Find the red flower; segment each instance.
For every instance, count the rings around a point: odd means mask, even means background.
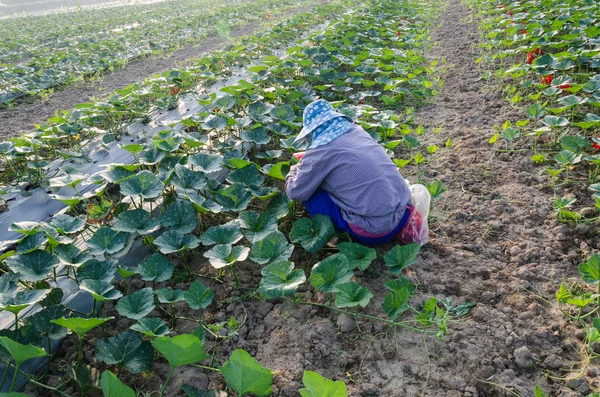
[[[551,85],[553,79],[552,75],[548,75],[544,77],[543,76],[541,84]]]
[[[522,29],[521,32],[521,34],[526,34],[527,32],[527,30],[526,29]]]
[[[171,91],[172,94],[175,95],[179,94],[181,90],[180,88],[173,88]]]
[[[522,25],[526,25],[526,23],[522,21],[521,23]]]
[[[513,21],[510,22],[512,26],[513,25],[517,24]]]
[[[532,64],[532,63],[535,58],[536,57],[534,53],[528,52],[527,55],[527,62],[528,64]]]
[[[498,4],[498,8],[503,9],[505,6],[501,4]]]
[[[397,31],[396,36],[399,36],[397,37],[401,36],[401,32],[399,31]]]
[[[531,52],[536,55],[541,55],[542,53],[541,47],[540,49],[539,47],[535,49]]]
[[[572,87],[573,86],[569,83],[565,83],[558,85],[557,88],[562,89],[564,90]]]
[[[506,13],[510,16],[514,15],[513,14],[513,11],[511,10],[510,10]]]
[[[358,103],[359,105],[363,105],[365,103],[363,101],[359,101]]]
[[[599,144],[594,141],[593,144],[593,148],[596,149],[600,149],[600,144]]]
[[[298,24],[297,29],[301,29],[301,25],[299,25]]]

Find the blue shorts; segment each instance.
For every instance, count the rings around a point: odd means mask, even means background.
[[[360,236],[353,232],[347,222],[342,216],[340,207],[333,201],[327,192],[320,188],[315,191],[315,192],[308,200],[304,202],[306,208],[311,216],[320,214],[329,216],[337,232],[341,233],[346,232],[350,235],[353,241],[367,245],[379,245],[390,241],[403,228],[410,218],[411,211],[407,208],[403,217],[398,225],[389,233],[381,237],[371,238]]]

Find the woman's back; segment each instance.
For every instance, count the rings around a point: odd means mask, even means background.
[[[298,167],[293,171],[299,176],[286,186],[286,191],[291,198],[304,201],[319,187],[329,193],[333,201],[339,206],[346,221],[374,234],[390,232],[400,221],[411,196],[408,186],[383,148],[360,126],[356,126],[328,144],[308,150]]]

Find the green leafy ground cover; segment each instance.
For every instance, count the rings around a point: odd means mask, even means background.
[[[433,63],[423,57],[430,25],[438,10],[437,4],[384,1],[360,6],[344,1],[319,10],[319,14],[336,17],[322,30],[310,34],[307,44],[288,47],[286,57],[266,56],[262,65],[250,67],[251,77],[220,90],[226,95],[204,94],[196,98],[205,109],[185,122],[185,129],[166,128],[144,144],[122,145],[136,157],[134,164],[113,164],[98,175],[83,175],[75,166],[63,165],[61,176],[49,176],[37,163],[50,161],[67,136],[83,151],[84,131],[93,130],[109,142],[122,136],[93,124],[103,118],[94,113],[107,103],[87,104],[40,129],[35,137],[23,137],[5,144],[8,166],[36,169],[39,185],[54,189],[72,189],[72,194],[54,196],[69,206],[67,214],[57,215],[49,222],[13,224],[10,229],[23,235],[15,250],[5,254],[0,308],[13,314],[16,320],[15,330],[3,330],[1,360],[16,367],[26,360],[45,355],[48,340],[63,337],[68,329],[78,336],[78,353],[57,386],[47,386],[41,378],[30,382],[64,396],[67,386],[78,393],[101,388],[105,395],[131,395],[135,392],[118,380],[151,373],[154,361],[166,360],[170,368],[163,380],[159,394],[164,395],[173,372],[187,365],[221,375],[234,395],[270,395],[273,374],[241,349],[236,350],[228,357],[215,357],[217,345],[235,335],[241,325],[235,317],[221,324],[202,316],[215,304],[213,290],[196,277],[201,270],[203,278],[230,285],[252,300],[286,300],[296,306],[310,306],[442,338],[446,333],[448,320],[459,310],[433,298],[424,301],[416,295],[414,284],[401,276],[417,257],[419,245],[395,246],[382,258],[391,277],[385,286],[388,290],[379,308],[372,308],[373,293],[361,285],[355,271],[368,271],[377,254],[374,250],[347,241],[337,246],[328,244],[335,234],[328,217],[309,219],[281,192],[282,180],[294,161],[291,154],[303,148],[290,144],[301,127],[302,108],[319,96],[331,100],[340,111],[350,116],[386,148],[400,168],[412,164],[420,176],[440,148],[420,143],[427,131],[412,121],[413,108],[432,99],[441,85]],[[71,279],[94,298],[92,313],[73,313],[61,305],[61,292],[54,283],[63,276]],[[346,386],[309,371],[304,374],[302,396],[346,395]],[[131,249],[133,240],[142,240],[154,253],[137,266],[125,266],[117,261]],[[225,70],[219,69],[235,49],[204,58],[199,69],[212,78]],[[121,105],[105,110],[106,117],[122,121],[130,106]],[[38,303],[47,308],[19,324],[21,310]],[[179,317],[173,307],[180,302],[196,313],[196,319]],[[237,273],[250,271],[261,275],[259,283],[244,284]],[[30,345],[31,357],[16,356],[11,343]],[[92,359],[82,353],[82,346],[91,333],[95,347]],[[91,183],[100,187],[93,196],[80,194],[78,188]],[[224,169],[229,172],[225,183],[217,183],[208,176]],[[141,279],[145,287],[130,291],[126,284],[132,279]],[[297,290],[302,287],[325,299],[308,299]],[[436,198],[444,189],[439,182],[428,185]],[[181,333],[181,321],[195,323],[191,333]],[[298,251],[307,252],[301,264],[290,261]],[[107,303],[114,307],[115,318],[102,314]],[[190,396],[202,394],[189,385],[181,387]],[[315,16],[297,16],[293,22],[314,21]],[[176,279],[185,287],[173,289],[165,285]],[[146,98],[149,107],[165,95]],[[74,134],[61,132],[73,126],[82,127]],[[177,71],[177,76],[193,75],[191,71]],[[242,45],[256,48],[252,38]],[[130,96],[130,105],[142,98]],[[200,251],[204,260],[193,260]],[[191,92],[197,81],[185,87]],[[101,374],[91,366],[100,366]]]
[[[23,95],[40,95],[50,88],[75,82],[104,71],[117,69],[137,57],[162,54],[180,47],[199,43],[208,36],[217,35],[228,36],[231,30],[247,24],[259,22],[276,9],[282,11],[311,2],[300,0],[287,0],[274,2],[270,0],[253,1],[251,8],[245,1],[229,2],[205,0],[181,1],[177,0],[148,5],[138,4],[121,7],[81,11],[43,16],[19,17],[3,20],[0,26],[0,105]]]

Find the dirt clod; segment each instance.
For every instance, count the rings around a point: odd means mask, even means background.
[[[346,333],[352,332],[356,327],[356,323],[355,319],[351,316],[347,314],[340,314],[338,317],[337,321],[337,325],[339,328],[341,332]]]
[[[514,356],[515,362],[518,367],[523,369],[532,368],[534,364],[533,356],[527,346],[522,346],[514,351]]]

